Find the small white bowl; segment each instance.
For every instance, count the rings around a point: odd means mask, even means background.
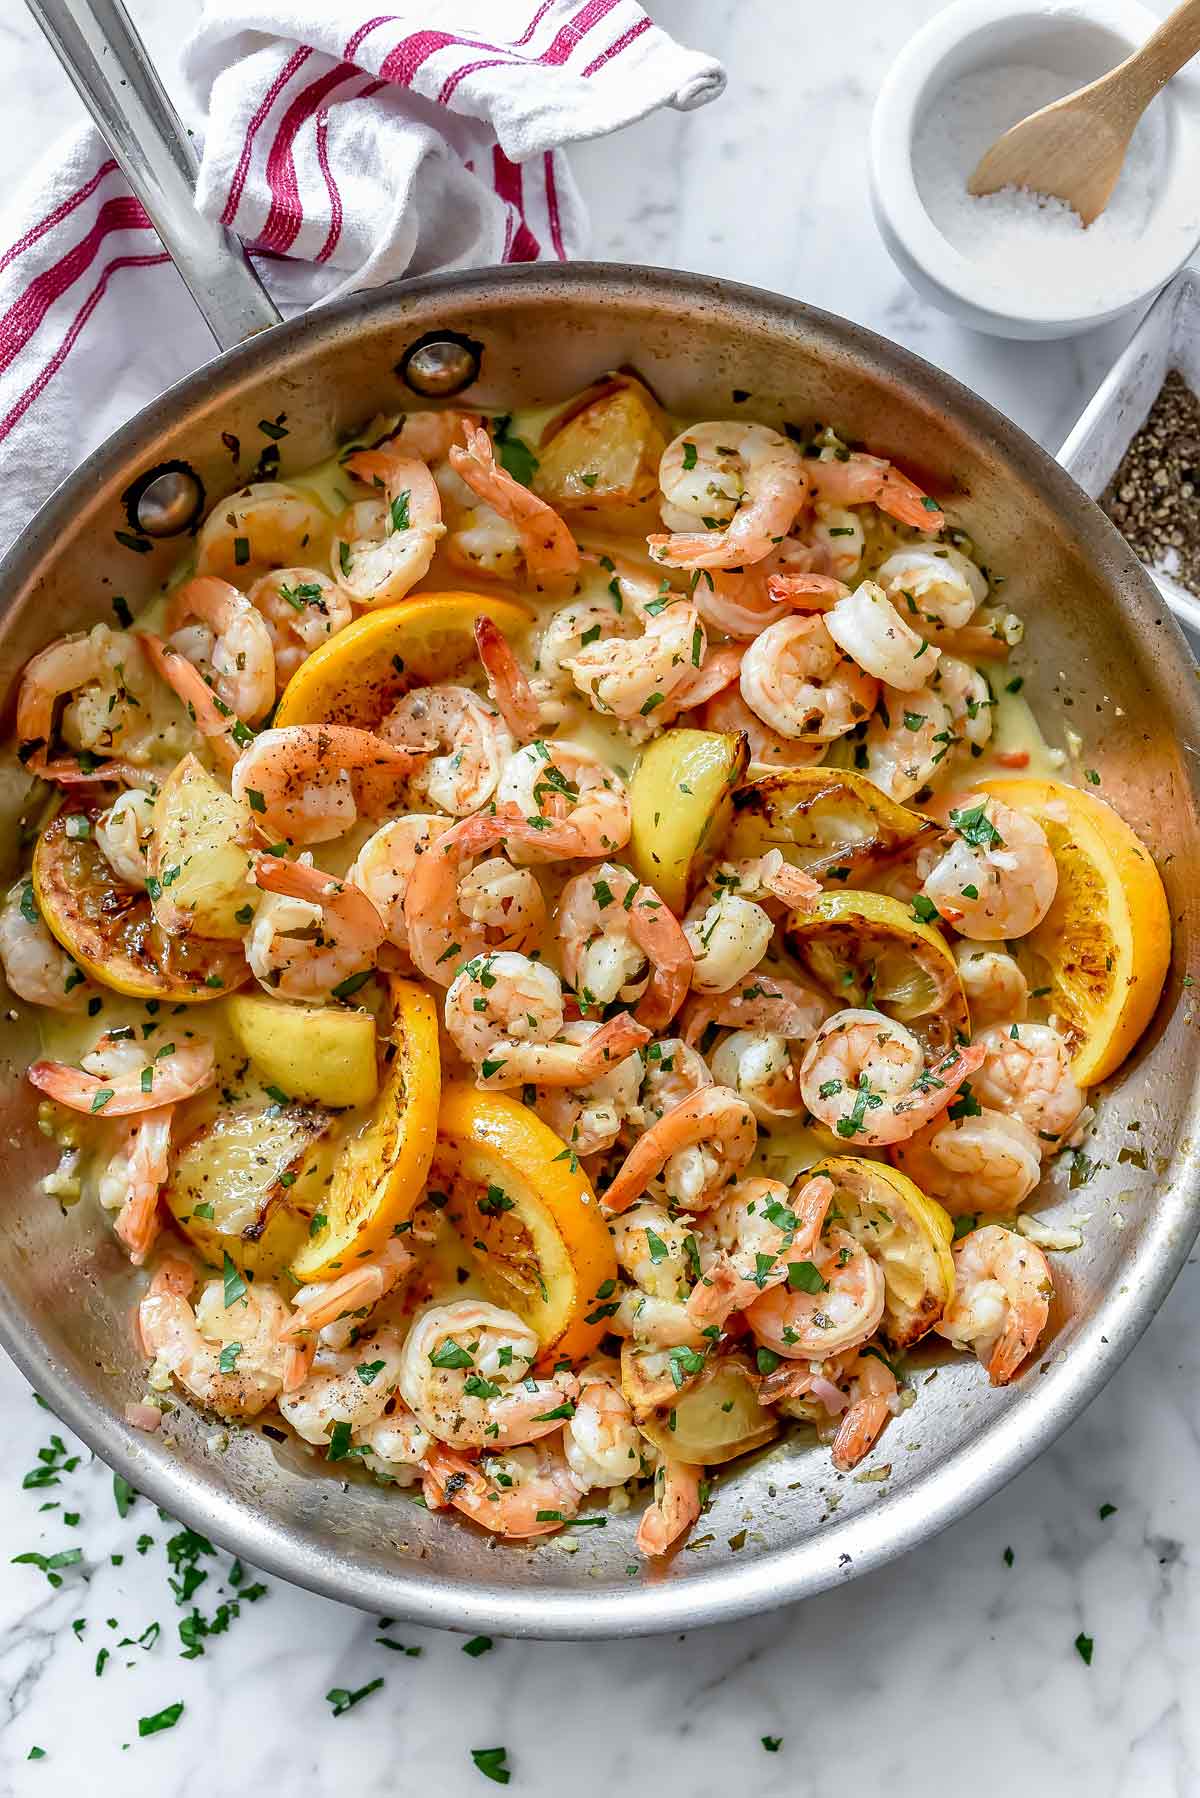
[[[1136,0],[1050,0],[1014,9],[1013,0],[959,0],[932,19],[908,44],[892,66],[876,100],[870,136],[871,194],[877,223],[893,260],[921,295],[974,329],[1008,338],[1043,339],[1067,336],[1121,315],[1154,294],[1188,259],[1200,238],[1200,74],[1191,66],[1175,77],[1155,103],[1164,111],[1164,174],[1147,227],[1130,245],[1130,254],[1092,307],[1081,311],[1078,293],[1057,304],[1021,290],[1018,278],[1006,283],[959,251],[933,222],[921,198],[913,170],[913,136],[945,86],[968,73],[1016,62],[1049,68],[1073,88],[1099,76],[1146,40],[1161,20]]]

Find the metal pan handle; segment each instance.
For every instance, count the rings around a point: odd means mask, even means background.
[[[185,131],[120,0],[26,0],[29,7],[158,232],[221,349],[227,349],[280,322],[280,314],[250,264],[240,241],[229,231],[198,213],[193,200],[197,161]]]

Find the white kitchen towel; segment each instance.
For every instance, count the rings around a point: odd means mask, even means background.
[[[719,63],[674,43],[633,0],[427,0],[378,16],[359,0],[211,0],[184,55],[184,70],[207,115],[196,204],[253,245],[257,267],[285,314],[353,289],[437,269],[574,256],[586,249],[587,221],[561,146],[613,130],[666,104],[687,110],[719,95],[725,82]],[[122,421],[212,353],[212,341],[146,216],[96,132],[87,125],[36,167],[0,226],[0,347],[0,552],[57,483]]]

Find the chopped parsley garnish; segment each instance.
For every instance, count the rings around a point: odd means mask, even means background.
[[[228,1309],[235,1303],[246,1298],[247,1286],[227,1250],[223,1250],[223,1282],[224,1308]]]
[[[150,1716],[138,1718],[138,1734],[140,1738],[148,1737],[174,1727],[184,1712],[184,1702],[181,1700],[165,1707],[158,1712]]]
[[[381,1675],[358,1689],[333,1688],[325,1694],[326,1699],[332,1707],[332,1714],[337,1719],[384,1685],[384,1679]]]
[[[814,1294],[828,1289],[828,1283],[821,1275],[816,1265],[808,1260],[788,1264],[788,1285],[791,1290]]]
[[[505,1764],[508,1751],[506,1747],[502,1746],[484,1749],[473,1749],[469,1751],[475,1766],[487,1779],[505,1786],[511,1780],[511,1771]]]

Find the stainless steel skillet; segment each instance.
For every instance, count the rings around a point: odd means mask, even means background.
[[[1060,1289],[1041,1361],[1010,1390],[991,1392],[974,1364],[944,1367],[888,1441],[891,1476],[871,1484],[833,1476],[827,1457],[793,1442],[727,1475],[688,1548],[657,1572],[637,1566],[631,1517],[532,1549],[496,1544],[393,1493],[335,1480],[268,1435],[245,1430],[224,1444],[210,1422],[182,1411],[153,1439],[127,1428],[122,1409],[140,1392],[143,1364],[128,1323],[134,1282],[105,1225],[93,1216],[62,1215],[37,1186],[53,1160],[23,1078],[36,1033],[20,1009],[0,1026],[0,1340],[59,1415],[141,1491],[259,1566],[361,1607],[436,1624],[560,1638],[649,1633],[744,1615],[847,1579],[930,1536],[1008,1480],[1074,1418],[1134,1345],[1182,1264],[1200,1225],[1195,1151],[1200,1054],[1182,974],[1196,959],[1200,709],[1184,642],[1150,581],[1104,518],[1050,458],[995,412],[942,374],[858,327],[783,298],[687,275],[614,266],[502,269],[402,283],[281,325],[232,247],[187,216],[188,166],[171,118],[112,4],[37,0],[93,104],[99,83],[133,116],[142,147],[112,119],[115,142],[225,351],[118,432],[46,504],[0,570],[0,676],[10,694],[19,665],[51,635],[110,616],[110,595],[147,596],[177,558],[180,540],[150,532],[186,528],[193,498],[186,477],[156,488],[144,479],[167,461],[187,464],[211,501],[240,484],[222,433],[261,447],[258,420],[287,412],[282,472],[317,461],[371,414],[417,403],[407,382],[474,374],[465,397],[486,407],[552,401],[616,364],[634,362],[677,412],[722,417],[738,403],[763,421],[830,419],[921,476],[979,542],[1030,634],[1016,665],[1052,739],[1076,730],[1106,795],[1151,844],[1165,877],[1176,925],[1176,966],[1155,1025],[1104,1101],[1090,1156],[1101,1168],[1062,1208],[1090,1213],[1084,1249],[1058,1261]],[[25,784],[10,774],[0,789],[6,821],[18,816]],[[86,60],[99,25],[120,51]],[[446,342],[444,354],[408,355],[428,337]],[[134,554],[116,533],[151,545]]]

